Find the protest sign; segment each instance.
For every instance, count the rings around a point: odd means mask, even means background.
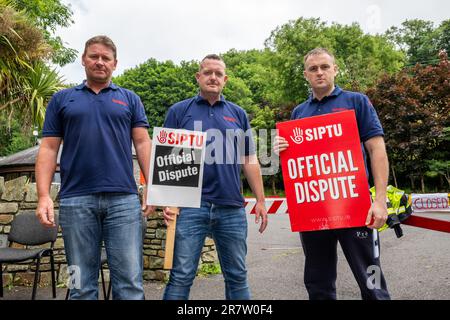
[[[289,148],[280,154],[284,182],[292,231],[309,231],[357,227],[364,226],[371,203],[368,183],[358,130],[354,110],[347,111],[280,123],[276,124],[280,136],[285,138],[289,143]]]
[[[206,133],[186,130],[162,128],[154,127],[147,196],[147,204],[159,206],[188,207],[200,208],[203,174],[203,166],[205,154],[206,137]]]
[[[179,129],[172,129],[155,127],[153,133],[153,139],[148,182],[147,199],[147,204],[152,205],[168,207],[175,213],[172,220],[167,227],[164,261],[164,269],[171,269],[173,264],[173,257],[177,215],[179,211],[179,207],[188,207],[199,208],[201,203],[203,172],[203,166],[205,154],[206,138],[206,133]]]

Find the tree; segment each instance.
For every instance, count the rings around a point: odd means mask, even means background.
[[[13,119],[8,119],[4,114],[0,114],[0,156],[7,156],[28,148],[35,144],[35,140],[33,136],[30,128],[23,129],[17,120]]]
[[[37,62],[33,64],[33,68],[24,79],[24,86],[23,84],[24,93],[27,99],[27,105],[26,109],[30,111],[25,118],[26,122],[34,125],[37,129],[41,129],[44,123],[46,104],[50,99],[54,93],[64,88],[63,87],[62,79],[56,71],[51,69],[42,62]]]
[[[61,81],[54,71],[45,66],[43,62],[51,52],[51,48],[45,41],[42,32],[33,24],[29,21],[24,13],[15,11],[12,7],[7,6],[0,2],[0,30],[2,35],[0,41],[0,111],[13,114],[20,118],[24,126],[31,125],[41,126],[43,121],[45,109],[44,102],[57,90],[61,87]]]
[[[418,63],[421,64],[436,64],[439,62],[438,53],[442,50],[450,51],[450,20],[443,21],[439,27],[435,28],[433,22],[417,19],[407,20],[402,23],[401,27],[392,27],[386,31],[385,35],[393,44],[397,45],[400,49],[406,53],[408,60],[408,65],[412,66]]]
[[[435,48],[440,52],[440,51],[444,50],[448,53],[450,53],[450,19],[443,21],[436,31],[436,44]]]
[[[63,87],[60,78],[56,72],[45,65],[45,61],[50,57],[52,49],[45,40],[43,33],[29,18],[25,11],[16,11],[6,0],[0,0],[0,121],[7,124],[8,130],[5,130],[6,140],[12,142],[14,137],[23,137],[22,141],[32,141],[25,136],[30,134],[34,127],[42,128],[45,111],[45,104],[53,93]],[[14,148],[10,149],[6,146],[3,150],[13,150],[26,144],[22,143],[16,143]]]
[[[448,166],[449,152],[450,147],[448,135],[450,124],[450,69],[447,55],[442,52],[440,65],[432,66],[417,65],[413,68],[408,68],[395,75],[386,75],[371,89],[367,93],[376,107],[385,130],[387,147],[392,169],[395,177],[395,170],[404,174],[410,178],[412,189],[415,189],[414,180],[416,176],[420,178],[422,192],[425,192],[425,177],[431,170],[441,175],[447,175],[442,167]]]
[[[252,93],[245,81],[238,77],[234,75],[233,71],[230,69],[227,70],[228,80],[226,86],[224,87],[223,94],[227,100],[231,101],[242,107],[247,113],[251,120],[259,108],[254,102],[252,98]]]
[[[121,75],[113,79],[117,84],[134,91],[140,96],[144,104],[150,125],[150,127],[162,125],[168,108],[176,102],[190,98],[198,93],[198,86],[196,82],[195,75],[199,67],[199,63],[195,61],[186,62],[186,61],[181,62],[179,66],[175,65],[172,61],[160,62],[154,59],[149,59],[148,61],[132,69],[126,71]],[[233,71],[230,67],[227,71],[229,78],[228,82],[224,89],[223,93],[226,98],[244,108],[251,118],[257,111],[257,107],[252,98],[252,94],[246,83],[240,78],[235,76]]]
[[[73,22],[72,17],[73,13],[68,5],[61,3],[61,0],[1,0],[6,4],[8,4],[17,10],[25,13],[27,17],[38,29],[42,31],[45,41],[52,48],[51,57],[52,62],[61,66],[75,61],[77,54],[77,50],[65,47],[63,41],[60,37],[55,35],[58,27],[69,27]]]
[[[250,94],[253,101],[260,108],[267,106],[275,107],[274,103],[280,99],[276,97],[280,92],[273,81],[273,74],[275,73],[270,62],[270,61],[274,54],[269,50],[255,50],[239,51],[232,49],[222,55],[223,57],[228,69],[232,71],[233,76],[242,79],[245,83],[250,91]]]
[[[431,178],[443,176],[444,177],[447,183],[447,187],[450,187],[450,160],[442,160],[444,161],[436,160],[430,160],[426,162],[428,167],[428,171],[425,173],[427,177],[431,177]]]
[[[155,127],[162,126],[164,121],[166,112],[171,105],[179,101],[184,100],[196,94],[198,89],[195,78],[195,74],[198,69],[198,63],[193,61],[189,62],[182,62],[178,67],[171,61],[159,62],[152,58],[134,68],[127,70],[121,75],[113,79],[115,83],[133,91],[139,95],[144,105],[150,126],[150,132]]]
[[[222,55],[228,68],[233,75],[232,79],[237,78],[247,85],[249,90],[248,94],[255,105],[250,111],[251,126],[254,130],[255,143],[258,149],[258,158],[262,167],[263,177],[263,181],[266,186],[270,185],[273,194],[277,194],[277,187],[281,182],[281,175],[278,165],[278,157],[272,153],[272,139],[276,121],[289,119],[290,111],[288,113],[280,112],[280,107],[277,103],[280,99],[282,93],[276,84],[274,75],[277,71],[273,69],[271,62],[274,53],[267,49],[263,50],[259,50],[237,51],[233,49]]]
[[[265,45],[274,53],[273,64],[273,69],[277,70],[278,82],[283,93],[282,100],[278,104],[287,104],[298,103],[306,99],[309,94],[309,87],[303,75],[303,57],[307,52],[316,47],[326,47],[335,54],[340,71],[337,80],[342,87],[350,89],[364,90],[373,84],[384,73],[394,73],[402,68],[404,61],[404,55],[391,44],[387,38],[379,35],[375,36],[364,34],[359,25],[355,23],[351,25],[342,25],[335,23],[328,25],[318,19],[310,19],[300,18],[275,29],[266,41]]]

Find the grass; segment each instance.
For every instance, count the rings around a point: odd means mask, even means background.
[[[206,277],[207,276],[220,274],[222,273],[221,268],[219,263],[204,263],[202,264],[201,264],[197,273],[198,276],[202,276]]]
[[[265,198],[274,196],[279,197],[285,197],[285,190],[277,190],[276,194],[274,194],[267,189],[267,186],[265,189]],[[251,190],[247,189],[244,189],[243,191],[243,195],[244,197],[253,198],[255,197]]]

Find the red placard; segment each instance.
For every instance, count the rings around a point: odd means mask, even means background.
[[[312,231],[356,227],[364,226],[371,203],[369,188],[354,110],[347,111],[280,123],[276,123],[280,136],[285,138],[289,143],[289,148],[280,154],[285,189],[292,232]]]

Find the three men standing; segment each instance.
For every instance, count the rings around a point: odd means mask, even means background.
[[[133,175],[131,150],[133,142],[141,170],[147,180],[149,165],[151,142],[147,130],[149,126],[142,103],[137,95],[112,83],[111,78],[117,64],[116,47],[110,38],[98,36],[87,40],[82,58],[87,80],[75,87],[57,92],[48,105],[41,146],[36,164],[36,176],[39,200],[37,214],[42,224],[50,226],[54,224],[53,204],[49,192],[55,170],[58,151],[62,142],[64,146],[61,158],[60,218],[68,264],[79,268],[81,286],[71,290],[70,299],[97,299],[101,243],[105,243],[110,271],[114,299],[144,299],[142,280],[142,208],[147,216],[154,207],[141,208]],[[214,238],[225,282],[225,299],[250,299],[246,265],[247,243],[247,222],[241,190],[241,168],[257,200],[256,211],[256,223],[262,222],[258,231],[263,232],[267,225],[267,213],[260,167],[256,156],[247,115],[242,108],[224,98],[222,92],[227,80],[225,62],[218,55],[208,55],[201,62],[196,77],[200,90],[197,96],[174,104],[167,112],[164,127],[208,132],[207,145],[212,146],[204,165],[201,208],[181,208],[177,224],[173,267],[164,294],[164,299],[188,299],[206,236]],[[380,265],[379,257],[374,256],[372,234],[385,223],[387,217],[386,188],[388,177],[388,164],[383,137],[384,133],[375,111],[367,97],[358,93],[344,91],[334,84],[337,68],[333,56],[328,50],[318,48],[305,55],[305,76],[312,88],[312,96],[293,111],[291,119],[296,119],[325,114],[344,109],[355,110],[361,141],[369,154],[377,195],[368,213],[366,227],[301,233],[301,239],[306,258],[304,278],[310,299],[336,299],[336,287],[337,241],[341,244],[364,299],[389,299],[385,281],[381,272],[381,288],[367,289],[367,267]],[[278,136],[273,147],[276,154],[284,151],[290,144]],[[166,223],[173,218],[174,212],[165,207],[164,216]],[[356,237],[361,230],[370,235],[364,238]]]

